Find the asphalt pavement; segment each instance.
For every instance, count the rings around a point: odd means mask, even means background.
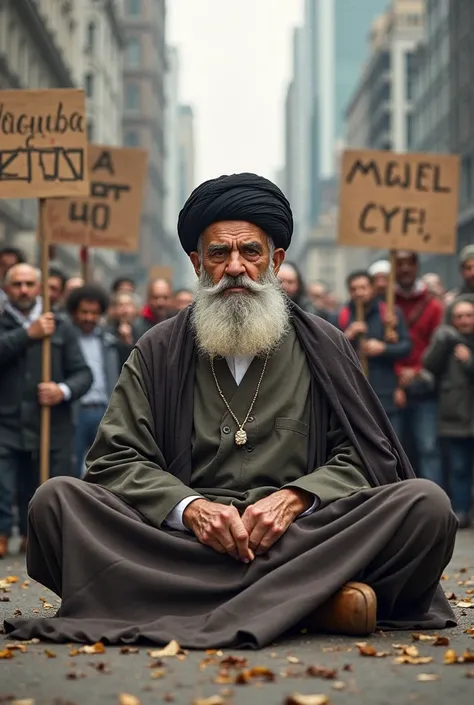
[[[452,602],[459,619],[458,628],[442,631],[436,641],[436,634],[424,632],[421,637],[408,632],[379,633],[366,640],[367,646],[357,646],[358,639],[303,635],[298,638],[277,643],[259,652],[230,650],[214,653],[194,652],[179,654],[176,645],[169,647],[170,656],[157,653],[161,649],[142,646],[135,650],[99,646],[82,651],[77,645],[19,644],[14,648],[6,635],[0,637],[0,704],[20,701],[22,705],[150,705],[160,703],[175,703],[179,705],[346,705],[429,705],[435,704],[474,705],[474,531],[459,532],[455,555],[441,584]],[[17,557],[0,561],[0,619],[19,611],[25,616],[52,616],[59,603],[58,597],[28,579],[23,559]],[[302,699],[293,694],[322,696],[316,699]]]

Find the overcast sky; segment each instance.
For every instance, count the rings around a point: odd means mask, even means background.
[[[301,21],[303,0],[171,0],[167,5],[167,42],[179,48],[181,65],[180,86],[181,100],[194,106],[196,122],[196,182],[226,173],[253,171],[273,179],[283,160],[284,102],[286,87],[291,74],[292,28]]]

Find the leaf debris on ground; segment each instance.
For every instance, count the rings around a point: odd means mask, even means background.
[[[161,649],[156,650],[150,650],[146,653],[152,658],[158,658],[173,657],[184,656],[188,653],[183,650],[179,644],[176,640],[171,640],[166,646]]]
[[[321,694],[308,695],[304,695],[299,693],[294,693],[288,696],[285,701],[284,700],[285,705],[326,705],[330,702],[328,696]]]

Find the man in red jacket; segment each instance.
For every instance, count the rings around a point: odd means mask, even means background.
[[[412,342],[412,352],[397,364],[399,386],[395,393],[395,403],[403,412],[405,433],[409,430],[411,444],[417,456],[417,472],[422,478],[429,479],[443,487],[443,472],[437,438],[437,416],[434,383],[431,377],[422,367],[422,357],[429,344],[435,331],[442,322],[443,314],[443,306],[418,277],[419,262],[417,253],[402,251],[398,251],[396,262],[396,305],[404,315]]]

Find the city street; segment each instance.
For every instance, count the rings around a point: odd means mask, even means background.
[[[460,533],[453,562],[447,570],[442,585],[456,607],[459,618],[459,627],[442,633],[439,646],[431,633],[415,637],[410,633],[382,633],[368,640],[366,648],[357,646],[358,639],[302,636],[296,640],[278,643],[260,652],[226,651],[214,653],[194,652],[167,656],[155,653],[159,648],[142,645],[138,648],[95,648],[99,653],[82,652],[77,645],[22,644],[11,652],[13,658],[4,658],[13,645],[5,636],[0,646],[2,660],[0,671],[0,703],[9,703],[18,700],[24,705],[102,705],[117,703],[124,705],[143,705],[171,702],[181,705],[234,705],[255,704],[348,705],[352,703],[367,705],[420,705],[452,702],[458,705],[472,705],[474,698],[474,632],[470,634],[474,627],[474,531]],[[16,557],[0,563],[1,593],[0,614],[2,618],[15,612],[30,616],[52,614],[59,601],[55,596],[27,579],[24,562]],[[324,696],[317,699],[298,699],[294,693]],[[257,667],[264,669],[259,675],[248,670]],[[376,655],[369,654],[373,645]]]

